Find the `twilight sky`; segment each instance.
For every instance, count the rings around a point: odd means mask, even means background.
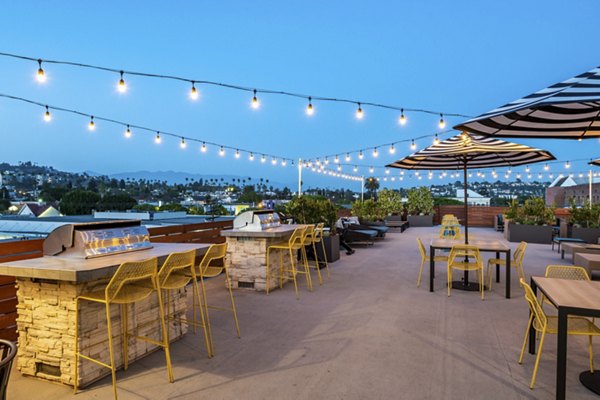
[[[4,2],[0,16],[0,51],[41,58],[64,60],[262,88],[285,90],[310,95],[344,98],[474,116],[600,65],[597,49],[597,17],[600,6],[595,0],[478,2],[472,1],[373,1],[306,1],[298,2],[264,1],[201,1]],[[189,84],[141,77],[125,77],[129,89],[126,94],[117,93],[118,74],[59,65],[43,65],[49,80],[41,86],[34,78],[38,63],[0,57],[0,93],[24,98],[235,147],[297,159],[339,153],[435,133],[439,116],[407,113],[408,123],[402,127],[397,123],[399,112],[364,106],[365,118],[355,119],[355,105],[314,101],[315,115],[305,116],[306,100],[273,95],[259,95],[261,106],[257,111],[250,108],[251,93],[198,84],[201,95],[198,101],[188,99]],[[295,186],[297,169],[247,161],[247,155],[235,160],[232,152],[220,158],[216,147],[202,155],[196,143],[181,151],[178,139],[166,138],[157,146],[151,133],[137,132],[127,140],[121,127],[98,121],[95,133],[87,130],[88,119],[55,111],[51,123],[43,122],[43,108],[0,98],[0,160],[13,163],[28,160],[65,170],[110,173],[143,170],[162,170],[261,177]],[[592,139],[581,142],[533,140],[519,142],[551,150],[560,161],[600,157],[599,141]],[[382,147],[378,159],[367,155],[361,162],[354,153],[352,162],[363,166],[358,174],[369,175],[368,166],[380,166],[411,153],[408,144],[399,144],[393,157]],[[306,172],[304,184],[360,189],[360,184]],[[572,163],[571,171],[585,171],[586,162]],[[550,166],[554,173],[565,172],[562,163]],[[419,149],[430,144],[431,138],[417,142]],[[462,119],[446,118],[449,127]],[[416,186],[416,180],[405,180],[402,185]],[[535,173],[543,169],[541,165],[531,167]],[[398,181],[383,186],[399,187]]]

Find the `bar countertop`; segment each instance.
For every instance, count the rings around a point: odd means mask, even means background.
[[[19,278],[30,278],[81,283],[112,276],[120,264],[124,262],[139,261],[154,257],[159,258],[159,265],[170,253],[187,251],[195,249],[198,257],[205,254],[210,244],[198,243],[193,244],[175,243],[153,243],[153,248],[144,250],[87,259],[71,257],[49,256],[18,261],[0,263],[0,275],[13,276]]]
[[[304,225],[292,224],[286,224],[278,227],[266,229],[261,231],[241,229],[221,230],[221,236],[227,237],[250,238],[283,238],[290,235],[297,228]]]

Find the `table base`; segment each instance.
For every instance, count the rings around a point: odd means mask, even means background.
[[[596,374],[591,372],[588,370],[583,372],[579,375],[579,379],[582,384],[588,389],[596,394],[600,395],[600,373]]]
[[[478,283],[472,282],[468,282],[466,285],[464,281],[453,281],[452,284],[452,288],[457,290],[470,291],[480,291],[480,286]],[[484,290],[487,290],[485,286],[484,285]]]

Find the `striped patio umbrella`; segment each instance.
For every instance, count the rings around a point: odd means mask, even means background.
[[[556,159],[550,152],[520,144],[508,142],[493,138],[463,133],[433,145],[395,162],[391,163],[386,167],[414,170],[445,170],[458,169],[463,170],[464,178],[465,237],[465,243],[468,243],[468,235],[467,170],[497,167],[517,166]]]
[[[599,159],[595,159],[591,161],[588,163],[589,165],[600,166],[600,157]]]
[[[529,95],[455,126],[454,129],[485,135],[503,137],[575,139],[600,137],[600,66],[587,72]]]

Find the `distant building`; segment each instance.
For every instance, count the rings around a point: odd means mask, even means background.
[[[491,199],[489,197],[485,197],[478,193],[472,190],[467,189],[467,204],[473,206],[490,206]],[[463,189],[456,189],[456,197],[451,198],[458,201],[464,202],[464,193]]]
[[[17,213],[18,216],[24,216],[41,218],[62,216],[62,214],[54,207],[50,205],[47,205],[34,202],[26,202],[28,203],[23,203]]]
[[[562,176],[555,179],[546,190],[545,196],[546,204],[550,206],[565,207],[569,206],[569,199],[573,198],[577,206],[583,206],[589,198],[589,177]],[[592,177],[592,202],[596,203],[600,201],[600,177]]]

